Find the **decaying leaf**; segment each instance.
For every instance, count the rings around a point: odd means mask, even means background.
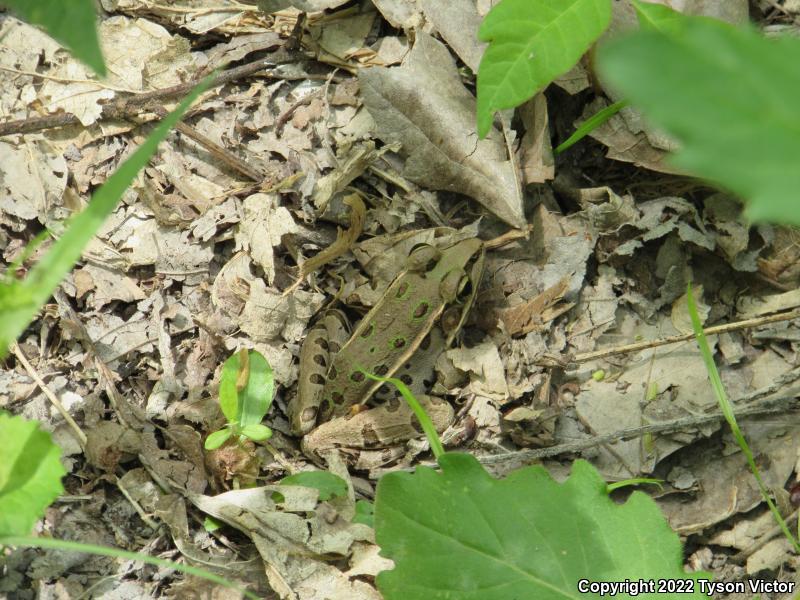
[[[504,310],[501,314],[501,319],[509,335],[523,335],[531,331],[543,328],[551,321],[572,308],[574,303],[564,301],[564,295],[568,289],[570,278],[565,276],[564,278],[529,301]]]
[[[455,63],[445,47],[430,36],[420,32],[413,49],[401,67],[365,69],[358,74],[365,104],[376,123],[379,137],[388,143],[400,142],[407,157],[403,176],[425,187],[456,192],[470,196],[499,218],[515,227],[521,228],[525,226],[521,195],[511,161],[507,157],[505,144],[497,132],[480,141],[477,136],[475,121],[476,100],[462,84]]]
[[[477,40],[477,33],[482,17],[478,12],[475,0],[421,0],[420,4],[428,21],[436,28],[439,34],[473,72],[477,73],[481,58],[487,44]]]

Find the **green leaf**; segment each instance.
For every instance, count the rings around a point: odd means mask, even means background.
[[[0,463],[0,536],[28,535],[35,522],[44,516],[44,511],[63,490],[61,479],[66,473],[60,462],[60,449],[52,442],[50,434],[38,428],[38,422],[0,413],[0,438],[3,444],[2,459]]]
[[[352,519],[352,523],[360,523],[368,526],[374,528],[374,504],[365,500],[358,500],[355,504],[355,514]]]
[[[403,397],[416,416],[436,458],[444,454],[444,450],[443,446],[433,422],[420,403],[403,381],[398,378],[389,378],[378,376],[369,372],[362,368],[357,369],[370,379],[394,385]]]
[[[737,443],[740,447],[753,474],[759,489],[774,518],[787,540],[794,546],[795,552],[800,552],[800,540],[793,535],[777,507],[772,499],[772,495],[762,477],[754,455],[746,440],[738,424],[734,411],[733,406],[728,397],[717,368],[698,313],[697,304],[693,296],[692,285],[689,281],[686,294],[688,311],[691,319],[693,329],[709,378],[711,386],[717,398],[721,411],[725,418]]]
[[[249,355],[249,377],[245,388],[240,392],[242,407],[240,421],[241,427],[246,428],[250,425],[256,425],[260,423],[267,413],[272,402],[274,394],[274,375],[271,367],[265,357],[256,351],[250,350]]]
[[[282,485],[296,485],[313,488],[319,490],[319,500],[324,501],[336,496],[347,496],[347,485],[345,481],[338,476],[326,471],[304,471],[286,477],[279,483]]]
[[[274,395],[274,374],[267,360],[257,351],[238,351],[226,360],[223,366],[220,383],[219,400],[222,411],[230,423],[234,423],[243,429],[249,425],[258,425],[267,413]]]
[[[219,395],[219,403],[223,414],[230,424],[238,424],[240,415],[239,393],[237,389],[237,381],[242,367],[239,353],[237,352],[230,356],[223,364],[220,380]]]
[[[232,430],[226,426],[225,428],[221,429],[210,434],[205,440],[204,447],[207,450],[215,450],[224,444],[232,435]]]
[[[46,302],[63,278],[79,259],[83,249],[107,217],[116,207],[124,192],[155,151],[157,147],[194,101],[210,84],[215,74],[211,74],[195,87],[173,112],[166,116],[152,132],[141,146],[120,166],[94,194],[90,203],[83,211],[70,219],[67,229],[37,264],[32,267],[26,279],[17,283],[15,289],[20,295],[11,298],[5,293],[0,294],[0,338],[0,359],[5,355],[9,346],[25,329],[41,306]],[[10,301],[10,309],[4,301]]]
[[[211,533],[218,530],[222,528],[223,523],[211,516],[206,515],[203,521],[203,527],[207,532]]]
[[[480,64],[477,83],[477,116],[479,137],[484,137],[491,127],[494,112],[521,104],[556,78],[571,69],[610,23],[611,11],[609,0],[503,0],[488,13],[479,30],[478,38],[489,43]]]
[[[386,600],[508,600],[513,598],[544,600],[584,599],[586,595],[578,590],[579,580],[610,581],[668,578],[695,579],[709,576],[703,573],[685,573],[682,568],[682,548],[678,535],[670,530],[659,508],[648,495],[634,491],[622,506],[609,499],[605,483],[589,462],[577,461],[565,483],[556,483],[540,465],[521,469],[502,480],[494,480],[471,455],[449,453],[440,458],[441,472],[419,466],[414,473],[392,472],[379,479],[375,509],[376,540],[383,555],[395,561],[395,569],[378,574],[377,585]],[[661,594],[659,599],[704,598],[696,584],[694,594]]]
[[[629,101],[623,100],[612,104],[604,108],[593,115],[583,122],[570,137],[559,145],[555,150],[556,154],[561,153],[582,139],[592,131],[607,121],[621,110],[629,105]]]
[[[666,33],[677,33],[685,21],[684,15],[664,5],[647,2],[642,2],[639,0],[633,0],[633,4],[636,11],[640,27],[644,30],[657,30]]]
[[[252,424],[241,427],[240,434],[254,441],[263,441],[269,439],[273,433],[269,427],[259,423]]]
[[[678,32],[669,35],[658,31],[639,31],[600,48],[598,54],[598,67],[605,80],[623,93],[657,125],[676,137],[682,147],[671,159],[675,166],[737,193],[747,201],[746,214],[750,219],[800,225],[800,212],[798,208],[800,139],[800,39],[790,37],[766,39],[750,28],[738,29],[718,21],[686,17]]]
[[[96,17],[93,0],[1,0],[0,5],[5,5],[27,22],[43,26],[50,36],[70,50],[77,58],[85,63],[101,76],[106,76],[106,71],[95,28]]]

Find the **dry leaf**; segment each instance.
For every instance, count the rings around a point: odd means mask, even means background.
[[[566,276],[558,282],[530,300],[502,311],[500,317],[509,335],[523,335],[531,331],[544,329],[549,322],[573,307],[575,303],[567,303],[559,305],[564,299],[564,295],[568,290],[570,277]]]
[[[376,123],[379,137],[388,143],[400,142],[407,157],[403,174],[406,178],[425,187],[456,192],[470,196],[499,218],[520,229],[525,226],[521,196],[511,161],[506,157],[506,146],[498,132],[492,131],[483,141],[477,138],[475,116],[476,100],[463,85],[454,61],[445,46],[430,36],[420,32],[414,47],[402,67],[374,68],[359,71],[359,80],[365,104]]]

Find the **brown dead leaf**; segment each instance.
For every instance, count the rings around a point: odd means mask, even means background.
[[[525,126],[526,131],[521,141],[521,163],[520,167],[526,184],[537,183],[543,183],[554,178],[555,170],[553,152],[550,138],[549,119],[547,105],[544,94],[540,93],[520,107],[519,114]]]
[[[421,0],[420,4],[428,21],[435,27],[439,34],[468,67],[476,74],[482,57],[487,44],[478,41],[477,33],[483,17],[478,13],[474,0]]]
[[[502,311],[500,317],[509,335],[523,335],[531,331],[544,329],[548,323],[573,307],[575,303],[569,302],[564,302],[564,294],[568,291],[570,279],[568,275],[530,300]]]
[[[483,141],[477,138],[475,118],[476,100],[463,85],[455,63],[445,46],[430,36],[420,32],[413,49],[401,67],[365,69],[359,72],[359,80],[365,105],[375,121],[379,137],[387,143],[401,142],[406,159],[403,176],[427,188],[457,192],[472,197],[499,218],[515,227],[522,228],[525,224],[521,195],[512,163],[506,155],[506,146],[498,132],[493,130]]]

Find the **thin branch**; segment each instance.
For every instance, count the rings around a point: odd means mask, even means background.
[[[25,369],[28,374],[34,381],[49,400],[62,416],[66,422],[74,432],[82,449],[86,449],[87,436],[78,425],[58,398],[42,379],[33,367],[16,342],[14,342],[11,347],[13,353]]]
[[[156,107],[162,107],[165,100],[184,96],[201,81],[202,77],[178,85],[136,94],[113,101],[103,106],[100,120],[117,120],[130,118],[146,112],[155,112]],[[11,121],[0,123],[0,136],[30,133],[47,129],[79,124],[79,118],[67,112],[45,116]],[[222,72],[214,80],[210,87],[217,87],[252,75],[288,60],[288,54],[279,50],[268,57]],[[309,79],[315,77],[307,75],[285,75],[271,71],[266,71],[263,76],[268,79]],[[326,78],[323,74],[322,79]]]
[[[599,350],[592,352],[577,354],[568,361],[574,363],[584,362],[605,357],[633,352],[664,345],[688,341],[694,339],[695,333],[688,333],[663,338]],[[800,308],[792,311],[710,327],[703,330],[706,335],[711,335],[756,327],[761,325],[800,318]]]

